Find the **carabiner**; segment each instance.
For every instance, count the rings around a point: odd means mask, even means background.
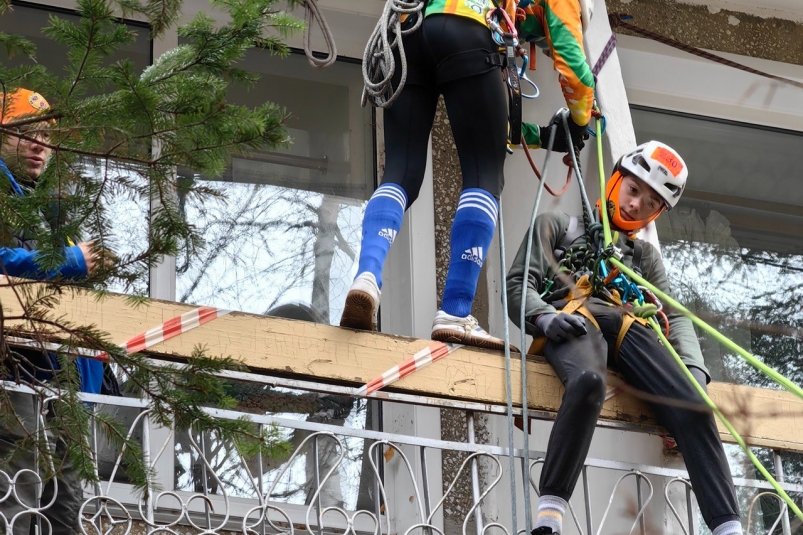
[[[529,94],[524,92],[522,88],[521,94],[522,98],[530,99],[534,99],[540,96],[540,91],[538,87],[535,82],[530,79],[525,74],[521,73],[520,76],[520,84],[525,82],[533,88],[534,92]]]
[[[501,8],[496,8],[496,11],[501,11],[503,18],[504,18],[509,30],[509,34],[515,39],[518,45],[518,35],[516,27],[514,22],[510,18],[506,10]]]
[[[528,78],[526,74],[527,68],[529,64],[529,56],[525,53],[521,52],[520,56],[523,62],[521,67],[518,72],[520,80],[520,82],[525,82],[530,85],[533,89],[533,93],[525,93],[522,89],[521,94],[522,98],[531,99],[535,99],[540,95],[540,91],[538,87],[535,82]]]

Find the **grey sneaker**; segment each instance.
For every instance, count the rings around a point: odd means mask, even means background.
[[[489,349],[504,350],[504,340],[492,336],[480,327],[476,319],[470,315],[463,317],[453,316],[439,309],[434,319],[430,339],[443,342],[453,343]]]
[[[348,292],[340,322],[340,326],[355,329],[377,331],[377,316],[381,293],[374,275],[369,272],[363,272],[357,276]]]

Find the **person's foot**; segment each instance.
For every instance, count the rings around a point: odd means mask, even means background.
[[[463,317],[453,316],[439,309],[434,319],[430,339],[448,343],[453,343],[489,349],[504,350],[504,340],[492,336],[480,327],[476,319],[470,315]]]
[[[340,326],[355,329],[377,331],[377,316],[381,293],[377,284],[375,276],[369,272],[362,272],[354,281],[347,295],[344,308],[340,322]]]
[[[561,535],[557,532],[553,532],[551,528],[543,526],[539,527],[532,530],[531,535]]]

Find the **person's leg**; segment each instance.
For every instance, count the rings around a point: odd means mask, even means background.
[[[382,271],[387,256],[401,226],[404,212],[416,200],[424,177],[430,133],[434,117],[438,94],[433,83],[427,84],[425,79],[428,61],[420,35],[416,31],[405,43],[409,69],[408,81],[398,98],[390,107],[384,110],[385,168],[382,183],[372,196],[367,204],[362,226],[362,237],[357,274],[347,297],[340,325],[356,329],[375,330],[382,280]]]
[[[34,515],[24,514],[14,520],[14,516],[24,511],[34,510],[39,507],[39,477],[30,472],[20,473],[24,470],[37,471],[34,456],[35,443],[32,435],[36,428],[37,408],[36,399],[33,395],[19,392],[7,392],[9,405],[4,401],[2,406],[3,414],[0,418],[0,458],[3,462],[0,468],[5,475],[0,474],[0,497],[8,495],[0,504],[0,513],[4,516],[7,523],[15,522],[10,532],[14,535],[29,535],[31,522]],[[9,482],[14,482],[14,488],[9,490]],[[0,529],[5,524],[0,520]]]
[[[443,51],[438,60],[438,83],[444,98],[461,165],[463,187],[451,231],[451,255],[439,313],[433,328],[433,338],[490,348],[503,348],[503,341],[490,336],[469,319],[480,273],[495,231],[498,212],[498,198],[502,188],[507,130],[506,94],[500,71],[488,60],[496,51],[487,29],[480,24],[460,17],[443,16],[438,19],[437,47]]]
[[[559,343],[548,340],[543,353],[563,384],[565,392],[550,435],[539,484],[540,495],[535,523],[536,533],[560,533],[562,528],[562,518],[579,477],[590,446],[598,417],[605,399],[607,370],[606,371],[607,345],[600,331],[588,324],[588,334]]]
[[[53,504],[42,512],[51,523],[52,535],[71,535],[79,532],[79,513],[83,500],[83,489],[77,469],[67,456],[67,446],[63,440],[57,440],[54,461],[58,471],[55,480],[46,481],[42,496],[42,504],[48,504],[52,500]]]
[[[672,357],[649,328],[635,323],[624,337],[617,362],[617,367],[632,386],[650,395],[666,399],[668,403],[650,402],[658,420],[675,438],[682,454],[705,522],[715,535],[742,534],[739,518],[738,506],[727,460],[711,411],[706,407]]]

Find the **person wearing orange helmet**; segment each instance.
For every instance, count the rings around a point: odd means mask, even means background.
[[[47,437],[55,444],[53,464],[58,467],[57,478],[43,480],[41,490],[36,480],[37,464],[30,437],[34,436],[40,411],[35,396],[14,391],[4,392],[3,411],[8,417],[0,423],[0,468],[12,478],[19,474],[11,494],[8,481],[0,481],[0,495],[8,496],[0,504],[0,511],[14,535],[29,535],[33,518],[48,519],[52,534],[73,534],[79,532],[78,519],[84,493],[77,472],[66,453],[69,448],[62,437]],[[26,197],[37,189],[52,156],[51,135],[53,121],[46,118],[36,121],[38,116],[47,114],[50,109],[48,101],[35,91],[19,88],[0,94],[0,194],[9,197]],[[83,278],[92,272],[99,263],[91,243],[85,242],[64,247],[62,264],[52,269],[41,267],[34,228],[16,228],[5,213],[0,223],[0,275],[42,280]],[[13,348],[4,346],[2,379],[33,386],[53,381],[60,365],[55,354],[33,348]],[[79,357],[75,363],[81,391],[96,393],[112,393],[104,390],[104,367],[101,362]],[[40,225],[47,229],[55,217],[43,213]],[[46,412],[51,415],[61,406],[53,402]],[[31,514],[37,506],[40,502],[43,507],[39,513]],[[53,496],[56,488],[59,496]]]
[[[673,434],[685,461],[703,518],[714,535],[736,535],[742,533],[734,487],[713,416],[640,312],[655,312],[643,300],[630,298],[641,290],[613,273],[599,273],[599,256],[588,253],[596,248],[594,232],[586,232],[582,219],[561,213],[545,213],[536,218],[528,268],[526,236],[507,276],[509,317],[536,340],[530,352],[541,352],[552,366],[566,390],[550,436],[539,485],[540,495],[533,535],[561,534],[562,520],[588,452],[596,422],[605,399],[607,369],[616,370],[634,388],[653,399],[665,399],[673,403],[651,402],[657,420]],[[679,153],[660,141],[650,141],[637,147],[617,161],[598,210],[605,206],[622,260],[663,292],[670,293],[662,257],[652,245],[635,237],[635,233],[675,206],[684,191],[689,169]],[[669,339],[694,377],[704,386],[710,378],[690,319],[673,311],[668,313]],[[520,325],[522,300],[525,308],[525,325]]]

